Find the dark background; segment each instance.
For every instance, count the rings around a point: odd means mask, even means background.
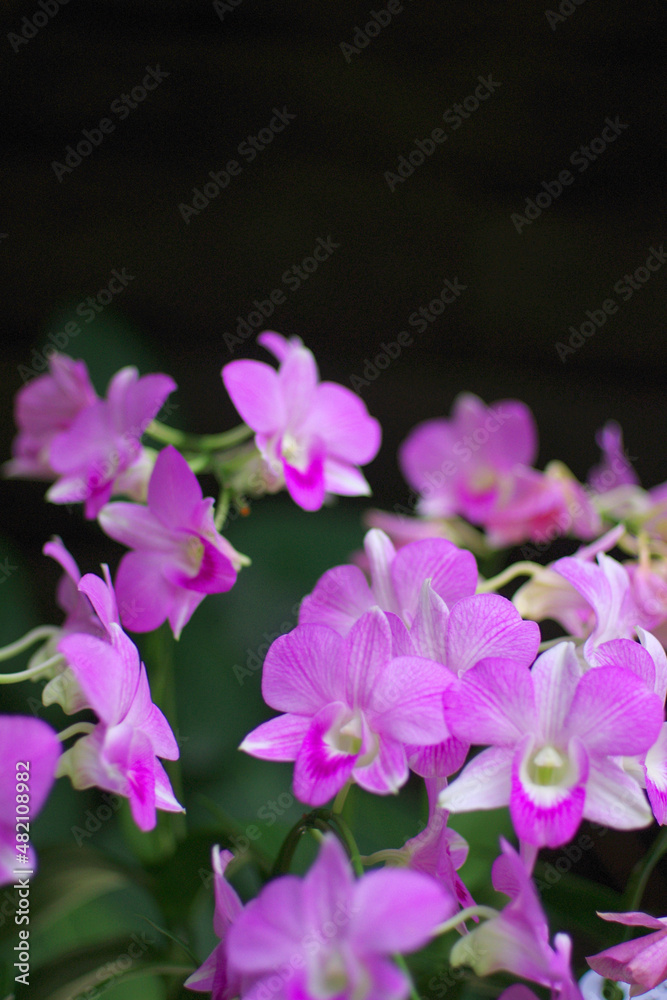
[[[287,295],[264,326],[301,338],[316,353],[322,377],[348,385],[402,329],[414,334],[414,343],[359,392],[385,431],[382,452],[367,471],[377,505],[389,509],[409,496],[395,463],[396,448],[417,421],[448,413],[456,393],[473,390],[488,402],[514,396],[530,404],[540,429],[540,465],[559,457],[582,479],[598,457],[593,434],[610,416],[618,419],[645,486],[667,479],[663,438],[665,265],[625,303],[613,287],[664,243],[664,4],[566,0],[553,27],[540,3],[417,3],[409,0],[358,54],[341,50],[384,4],[241,1],[235,9],[217,11],[211,3],[68,2],[24,44],[10,41],[42,7],[5,0],[0,25],[4,152],[0,244],[3,331],[0,458],[10,456],[13,398],[31,369],[44,365],[44,348],[87,298],[106,287],[114,268],[134,276],[125,289],[61,349],[88,362],[99,393],[115,370],[127,364],[172,374],[180,386],[171,422],[200,433],[222,430],[236,420],[219,378],[221,366],[236,357],[269,358],[250,338],[231,353],[224,337],[277,287]],[[364,500],[349,500],[311,517],[279,497],[256,506],[249,521],[232,525],[229,537],[255,561],[230,595],[205,601],[179,646],[183,759],[187,782],[248,823],[266,797],[290,788],[290,771],[242,758],[234,749],[247,730],[269,714],[259,697],[259,673],[240,687],[229,670],[285,623],[292,627],[294,605],[322,573],[360,543]],[[44,485],[16,481],[3,484],[1,556],[15,568],[0,590],[2,642],[43,621],[58,621],[52,599],[58,571],[39,552],[54,531],[62,535],[86,572],[122,552],[75,512],[43,505]],[[597,838],[593,874],[618,890],[653,833]],[[233,158],[242,165],[242,173],[186,224],[178,209]],[[61,844],[81,800],[60,781],[41,838]],[[575,180],[519,234],[510,217],[567,168]],[[449,137],[392,192],[384,176],[437,127]],[[555,347],[610,297],[620,306],[617,313],[563,361]],[[59,182],[53,167],[105,117],[115,129]],[[250,163],[237,149],[284,107],[297,117]],[[617,117],[629,127],[582,173],[569,159]],[[407,318],[439,295],[446,278],[467,288],[423,333]],[[442,113],[465,99],[489,73],[501,85],[455,130]],[[311,254],[320,237],[340,245],[296,291],[281,276]],[[110,107],[156,67],[170,75],[122,120]],[[383,802],[366,830],[392,831],[396,847],[419,826],[400,819],[398,804]],[[485,885],[496,837],[471,883]],[[214,670],[223,670],[227,685],[211,693]],[[70,936],[78,941],[87,921],[80,917]],[[96,846],[118,846],[103,829]],[[463,818],[456,828],[473,835]]]

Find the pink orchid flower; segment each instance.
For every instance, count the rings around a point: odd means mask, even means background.
[[[37,866],[36,855],[28,840],[29,827],[44,805],[55,779],[57,765],[62,749],[56,733],[46,722],[35,718],[17,715],[0,716],[0,885],[14,882],[22,876],[31,877]],[[25,840],[19,840],[17,834],[25,835]]]
[[[241,978],[241,996],[246,1000],[304,1000],[311,997],[350,1000],[405,1000],[410,992],[410,981],[391,959],[394,954],[415,951],[428,943],[440,922],[456,910],[455,902],[436,881],[418,872],[386,868],[366,873],[356,881],[342,846],[330,833],[324,839],[316,861],[304,878],[288,875],[271,881],[236,917],[227,935],[228,966]]]
[[[113,591],[96,576],[89,574],[80,582],[80,588],[89,598],[108,633],[109,641],[87,634],[69,634],[61,639],[58,647],[72,670],[88,704],[100,719],[91,733],[80,738],[62,755],[57,774],[69,774],[75,788],[97,787],[127,797],[136,823],[144,831],[155,827],[157,808],[169,811],[184,811],[174,795],[167,775],[157,757],[175,761],[179,755],[178,746],[168,722],[158,707],[152,703],[145,666],[141,663],[138,650],[118,624]]]
[[[135,367],[127,367],[116,373],[109,383],[107,398],[96,400],[80,411],[67,428],[53,438],[49,450],[49,458],[52,468],[60,477],[47,493],[47,500],[59,504],[85,502],[85,516],[94,519],[103,505],[109,500],[114,489],[121,490],[123,475],[131,476],[133,466],[144,461],[140,438],[171,392],[177,388],[175,382],[167,375],[157,374],[140,377]]]
[[[591,968],[600,975],[612,980],[630,984],[629,997],[641,996],[667,979],[667,917],[656,918],[642,912],[612,913],[599,912],[598,916],[607,921],[611,921],[634,927],[638,926],[651,929],[653,933],[639,937],[604,950],[586,959]]]
[[[506,547],[528,539],[541,540],[554,530],[559,534],[572,531],[593,538],[600,522],[580,485],[556,463],[543,473],[531,468],[537,454],[537,430],[530,410],[520,401],[502,400],[488,407],[475,395],[465,392],[455,399],[451,418],[425,421],[412,431],[399,451],[399,463],[409,485],[421,495],[417,509],[424,517],[443,518],[459,515],[487,530],[489,544],[495,547]]]
[[[497,808],[508,804],[517,835],[529,845],[558,847],[572,839],[583,817],[617,829],[635,829],[648,825],[653,817],[640,787],[615,758],[645,754],[658,739],[664,718],[663,705],[647,681],[653,663],[637,643],[634,651],[618,650],[582,675],[573,643],[563,642],[542,653],[531,670],[505,659],[485,659],[467,671],[455,692],[449,692],[444,704],[448,727],[462,740],[492,746],[474,758],[440,796],[440,804],[452,812]]]
[[[478,975],[483,976],[504,970],[544,986],[551,987],[553,1000],[581,1000],[581,995],[571,972],[571,939],[563,933],[555,935],[553,949],[549,944],[549,928],[536,891],[529,874],[517,852],[501,836],[500,840],[502,853],[495,861],[492,870],[493,887],[508,896],[510,901],[501,912],[482,923],[454,944],[450,956],[450,963],[454,966],[465,964],[471,966]],[[527,987],[517,984],[502,994],[509,1000],[528,1000],[535,996]]]
[[[351,565],[335,567],[323,575],[312,592],[301,602],[299,624],[326,624],[345,637],[361,615],[375,605],[383,609],[390,624],[395,656],[418,656],[440,663],[455,676],[460,676],[477,661],[490,656],[507,656],[528,666],[536,656],[540,638],[539,627],[533,622],[524,622],[511,603],[497,594],[475,595],[477,580],[476,562],[472,554],[443,539],[427,539],[410,543],[396,552],[389,538],[379,529],[367,532],[364,543],[371,574],[370,585],[358,567]],[[444,741],[436,746],[408,746],[410,767],[424,777],[450,775],[462,766],[470,746],[447,732]]]
[[[13,443],[14,458],[4,466],[6,475],[51,480],[56,479],[58,473],[51,464],[50,451],[51,445],[56,436],[68,430],[80,413],[91,407],[99,399],[90,380],[87,368],[83,361],[76,361],[65,355],[55,353],[49,360],[49,373],[39,376],[27,384],[17,393],[15,401],[15,421],[19,432]]]
[[[274,492],[284,484],[293,501],[306,510],[318,510],[321,506],[327,493],[353,496],[370,494],[369,485],[357,467],[369,463],[378,452],[381,436],[380,424],[369,415],[363,402],[350,390],[332,382],[320,382],[315,358],[297,337],[288,340],[276,333],[267,331],[257,338],[258,342],[273,354],[281,364],[278,371],[266,363],[249,360],[232,361],[223,368],[222,376],[225,387],[242,418],[256,433],[256,444],[264,460],[268,487]]]
[[[124,626],[136,632],[152,631],[168,618],[176,639],[206,594],[226,592],[234,585],[243,557],[218,533],[214,523],[212,498],[203,499],[199,482],[185,460],[175,448],[167,446],[158,456],[149,484],[147,506],[125,502],[113,502],[103,507],[98,516],[101,527],[112,538],[135,549],[121,558],[115,582]]]
[[[246,737],[239,748],[254,756],[267,760],[295,761],[294,792],[298,799],[317,807],[325,803],[351,779],[369,791],[379,794],[393,793],[408,780],[407,744],[420,746],[442,742],[447,735],[442,708],[442,694],[456,679],[438,664],[417,656],[393,656],[390,624],[379,608],[372,608],[355,623],[345,639],[328,626],[306,624],[275,640],[265,658],[262,682],[262,695],[269,706],[286,713],[259,726]]]

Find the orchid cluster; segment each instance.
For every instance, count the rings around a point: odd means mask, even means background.
[[[227,879],[244,860],[218,844],[212,845],[216,947],[193,965],[184,986],[222,1000],[415,1000],[420,994],[403,956],[436,941],[447,947],[451,967],[466,965],[480,978],[502,971],[549,991],[552,1000],[582,1000],[570,935],[551,932],[535,883],[540,851],[568,846],[585,820],[623,832],[667,823],[667,485],[642,490],[614,422],[600,431],[601,461],[583,484],[559,461],[536,470],[537,429],[526,405],[509,399],[487,406],[471,393],[457,397],[451,417],[430,420],[413,429],[399,451],[399,463],[413,494],[412,508],[369,512],[362,553],[324,573],[301,602],[296,627],[272,641],[263,664],[262,696],[276,714],[245,735],[239,750],[266,761],[293,762],[293,793],[307,809],[287,836],[261,891],[245,904]],[[316,360],[300,340],[266,331],[256,339],[279,363],[235,360],[222,369],[223,385],[244,422],[223,434],[189,435],[156,419],[175,385],[170,376],[123,369],[112,378],[105,398],[98,397],[83,362],[55,354],[46,373],[20,389],[16,401],[17,435],[6,475],[49,480],[48,501],[84,505],[84,515],[127,549],[113,575],[83,574],[60,538],[43,548],[64,570],[57,596],[65,618],[59,626],[41,626],[0,651],[3,661],[40,644],[23,671],[0,675],[2,683],[46,680],[41,699],[68,715],[87,714],[61,731],[29,716],[0,715],[0,880],[5,883],[39,866],[27,836],[15,842],[13,774],[29,758],[33,820],[58,777],[68,777],[76,790],[96,787],[126,800],[134,824],[145,837],[156,827],[158,812],[182,814],[178,745],[166,701],[154,702],[149,681],[160,677],[160,663],[144,662],[130,635],[168,628],[177,640],[206,596],[228,592],[249,562],[222,534],[231,507],[249,514],[250,501],[283,490],[305,511],[316,511],[336,497],[371,494],[362,470],[377,455],[382,431],[357,395],[341,385],[320,381]],[[650,929],[649,935],[612,944],[586,960],[599,979],[629,984],[631,996],[643,995],[667,979],[667,920],[637,911],[651,869],[667,847],[666,837],[656,841],[644,877],[626,891],[627,912],[600,912],[603,921]],[[362,857],[346,813],[347,795],[398,795],[408,782],[421,783],[429,803],[426,828],[399,847],[383,846]],[[508,900],[501,910],[475,902],[465,878],[468,845],[449,820],[451,816],[507,808],[517,846],[501,836],[488,883]],[[477,560],[521,544],[524,558],[486,579]],[[303,878],[288,872],[302,835],[315,838],[320,852]],[[582,547],[546,565],[532,560],[555,537],[571,538]],[[536,994],[518,982],[501,993],[505,1000],[528,1000]],[[214,476],[219,496],[204,498],[198,475]],[[539,622],[559,625],[562,636],[543,642]],[[523,579],[512,594],[498,592]]]

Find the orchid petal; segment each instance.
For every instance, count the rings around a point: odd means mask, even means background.
[[[589,750],[599,754],[620,755],[634,755],[647,751],[657,738],[664,718],[663,708],[658,697],[648,689],[641,679],[623,667],[608,667],[604,666],[589,670],[580,680],[571,707],[568,723],[568,730],[579,737]]]
[[[530,665],[537,654],[540,637],[540,629],[536,622],[523,620],[511,602],[501,596],[493,594],[482,594],[464,597],[451,608],[446,640],[446,662],[449,668],[460,675],[482,659],[490,657],[500,657],[514,660],[521,665]]]
[[[292,632],[278,637],[269,648],[264,662],[262,682],[262,694],[267,704],[279,711],[308,715],[313,715],[329,702],[338,700],[342,694],[341,666],[344,659],[343,641],[337,633],[325,625],[305,624],[296,627]]]
[[[311,724],[311,718],[287,713],[263,723],[248,734],[240,745],[239,749],[255,757],[267,760],[282,761],[292,761],[296,759]]]
[[[271,366],[265,363],[251,360],[230,361],[222,370],[222,378],[226,389],[242,419],[255,431],[260,433],[271,434],[283,426],[286,420],[286,410],[278,374]]]

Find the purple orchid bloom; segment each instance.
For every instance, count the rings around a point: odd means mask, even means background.
[[[444,518],[460,515],[487,530],[489,544],[494,547],[505,547],[529,539],[540,541],[554,530],[558,535],[572,530],[584,537],[593,537],[599,527],[599,519],[582,488],[565,468],[556,462],[543,473],[531,468],[537,454],[537,430],[530,410],[520,401],[502,400],[488,407],[476,396],[465,392],[455,399],[451,419],[430,420],[418,425],[410,434],[399,451],[399,464],[408,483],[421,497],[416,510],[425,517]]]
[[[651,929],[653,933],[639,937],[604,950],[586,959],[590,967],[601,976],[616,981],[620,981],[631,985],[629,997],[641,996],[667,979],[667,917],[656,918],[642,912],[610,913],[598,912],[598,916],[607,921],[611,921],[634,927],[640,926]]]
[[[428,539],[410,543],[396,552],[389,538],[379,529],[367,532],[364,543],[371,573],[370,586],[358,567],[351,565],[335,567],[323,575],[312,592],[301,602],[299,624],[326,624],[344,637],[362,614],[375,605],[384,611],[391,627],[395,656],[416,656],[441,663],[455,676],[460,676],[477,661],[490,656],[508,656],[528,666],[536,656],[540,638],[539,627],[533,622],[524,622],[510,601],[497,595],[475,595],[477,580],[476,562],[472,554],[443,539]],[[424,777],[448,775],[461,768],[470,746],[448,733],[439,745],[407,746],[410,767]]]
[[[37,867],[36,855],[28,840],[29,825],[35,818],[44,805],[55,779],[58,760],[62,749],[56,733],[46,722],[32,717],[6,715],[0,718],[0,885],[15,882],[17,877],[31,875]],[[26,838],[22,841],[18,840],[17,833]]]
[[[229,930],[227,941],[228,966],[240,976],[242,1000],[304,1000],[315,997],[343,1000],[406,1000],[411,984],[390,958],[394,954],[414,951],[427,944],[440,922],[455,911],[456,904],[433,879],[418,872],[387,868],[367,873],[356,882],[344,850],[334,836],[326,835],[314,864],[303,879],[289,875],[273,880],[238,915]]]
[[[422,495],[418,509],[424,516],[445,517],[461,514],[473,523],[484,523],[489,515],[513,488],[515,469],[530,467],[537,454],[537,430],[530,410],[520,401],[502,400],[488,407],[475,395],[465,392],[455,399],[451,418],[428,420],[414,428],[399,450],[399,464],[409,485]]]
[[[448,726],[460,739],[492,746],[475,757],[440,797],[440,804],[452,812],[497,808],[508,804],[517,835],[531,845],[557,847],[570,841],[583,817],[617,829],[636,829],[649,824],[653,818],[640,786],[614,758],[644,754],[657,742],[664,718],[663,706],[647,680],[654,662],[637,643],[629,643],[635,650],[615,650],[582,675],[574,644],[565,641],[542,653],[531,670],[505,659],[486,659],[467,671],[456,692],[449,692],[444,704]]]
[[[487,920],[454,944],[450,956],[451,965],[469,964],[480,977],[504,970],[534,982],[551,988],[553,1000],[581,1000],[581,995],[571,972],[571,940],[566,934],[557,934],[554,939],[555,949],[549,945],[549,928],[536,891],[529,874],[517,852],[501,836],[500,840],[502,853],[495,861],[492,870],[493,887],[508,896],[511,900],[498,915]],[[525,1000],[534,995],[524,986],[517,984],[502,995],[517,1000]]]
[[[263,668],[262,693],[267,704],[285,714],[260,725],[246,737],[239,748],[254,756],[267,760],[295,761],[294,793],[302,801],[318,807],[331,799],[351,778],[367,790],[381,795],[396,792],[408,779],[407,745],[423,746],[442,742],[448,735],[443,716],[442,695],[455,681],[454,675],[435,663],[417,656],[393,656],[390,623],[379,608],[370,609],[354,624],[345,639],[328,626],[306,624],[275,640],[267,654]]]
[[[184,986],[194,991],[212,992],[212,1000],[234,1000],[241,992],[240,976],[229,968],[228,955],[228,932],[242,911],[243,905],[236,892],[226,880],[225,873],[229,864],[233,859],[233,855],[228,850],[222,851],[217,845],[212,848],[212,864],[214,876],[215,909],[213,922],[214,930],[220,941],[202,965],[185,981]]]
[[[91,733],[78,739],[60,760],[59,775],[69,774],[75,788],[97,787],[127,797],[136,823],[143,831],[152,829],[156,822],[156,808],[168,811],[184,811],[174,796],[167,774],[157,758],[176,760],[179,755],[178,746],[168,722],[158,707],[152,703],[145,666],[141,663],[138,650],[118,624],[113,590],[90,573],[81,581],[80,588],[90,599],[109,636],[109,641],[87,634],[70,634],[61,639],[58,648],[67,661],[89,705],[100,720]]]
[[[76,361],[65,355],[55,353],[49,360],[49,373],[39,376],[27,384],[17,393],[15,401],[15,421],[19,432],[13,443],[14,458],[4,466],[5,475],[52,480],[57,478],[57,472],[51,463],[50,454],[51,445],[56,436],[68,430],[81,412],[91,407],[99,399],[90,380],[87,368],[83,361]]]
[[[124,475],[131,475],[132,467],[144,461],[140,438],[171,392],[177,388],[175,383],[168,375],[158,374],[139,377],[135,367],[127,367],[116,373],[109,383],[107,398],[96,400],[80,411],[67,428],[53,438],[50,445],[49,458],[52,468],[60,477],[47,493],[47,499],[55,503],[75,503],[84,501],[86,518],[95,518],[101,508],[110,498],[113,490],[121,488]]]
[[[116,501],[103,507],[98,516],[103,530],[112,538],[135,549],[121,558],[115,582],[124,626],[136,632],[152,631],[168,619],[176,639],[206,594],[226,592],[234,585],[243,558],[215,529],[212,498],[203,499],[199,482],[185,460],[175,448],[168,446],[158,455],[148,488],[148,506]]]
[[[331,382],[320,382],[316,362],[311,352],[295,337],[288,340],[274,332],[266,331],[256,339],[281,362],[278,371],[266,363],[249,360],[232,361],[221,370],[225,387],[242,418],[256,434],[256,444],[264,460],[266,472],[266,487],[272,491],[285,487],[294,501],[305,510],[318,510],[321,506],[327,493],[345,495],[370,495],[370,487],[357,466],[369,464],[378,452],[381,436],[380,424],[369,415],[363,402],[351,390]]]

